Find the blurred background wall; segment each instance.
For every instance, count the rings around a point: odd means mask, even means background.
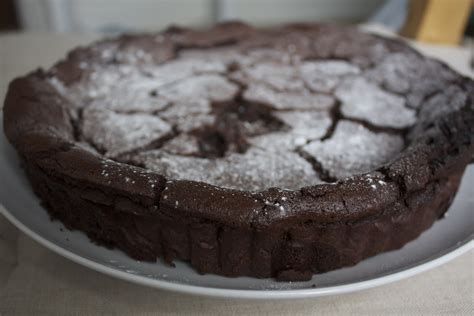
[[[450,44],[459,44],[466,35],[473,37],[474,31],[474,14],[468,19],[472,6],[472,0],[0,0],[0,31],[13,29],[38,32],[87,33],[112,35],[125,32],[158,31],[172,24],[193,27],[205,27],[224,20],[241,20],[260,26],[299,21],[351,23],[365,22],[382,24],[395,32],[399,31],[403,36],[427,42]]]
[[[259,25],[266,25],[291,21],[319,21],[358,22],[366,20],[384,1],[380,0],[208,0],[5,0],[15,3],[17,11],[19,26],[26,30],[89,33],[115,33],[127,31],[158,30],[166,27],[170,24],[179,24],[187,26],[206,26],[225,19],[239,19]],[[406,0],[396,0],[402,3]]]

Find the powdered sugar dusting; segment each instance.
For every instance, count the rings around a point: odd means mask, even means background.
[[[173,82],[187,78],[193,75],[207,73],[223,73],[226,69],[226,65],[219,61],[213,60],[209,60],[182,58],[184,59],[176,59],[154,67],[147,67],[146,72],[151,76],[157,80],[160,85],[164,85]]]
[[[307,91],[299,92],[284,92],[276,91],[264,85],[253,84],[244,93],[244,98],[250,101],[258,102],[270,105],[279,110],[302,110],[309,109],[328,110],[334,105],[335,101],[333,97],[326,95],[312,93]]]
[[[303,151],[315,158],[331,176],[341,179],[356,174],[367,172],[393,159],[403,148],[404,144],[403,139],[399,136],[382,133],[374,133],[362,126],[345,120],[340,121],[331,139],[323,141],[314,141],[303,147]]]
[[[83,116],[83,124],[81,127],[83,137],[95,146],[103,150],[105,155],[109,157],[115,157],[119,155],[135,149],[146,146],[171,132],[171,126],[158,117],[152,116],[145,114],[121,114],[109,111],[92,109],[90,110],[85,110]]]
[[[323,52],[328,47],[319,43],[315,56],[303,56],[315,44],[312,39],[294,32],[294,36],[276,39],[273,46],[267,41],[237,45],[232,44],[209,48],[180,48],[177,52],[170,50],[166,54],[178,55],[173,59],[165,54],[157,61],[153,51],[147,51],[151,46],[135,47],[133,43],[123,49],[116,46],[103,50],[100,63],[81,61],[81,73],[77,82],[66,85],[56,77],[50,78],[50,83],[79,109],[73,119],[78,122],[79,130],[78,142],[85,142],[90,152],[141,166],[164,175],[169,179],[182,179],[200,181],[228,188],[247,190],[260,190],[271,187],[294,189],[322,182],[317,172],[327,171],[332,177],[341,178],[373,169],[390,160],[403,148],[403,137],[393,134],[375,133],[359,124],[344,119],[362,120],[383,129],[388,127],[394,133],[413,124],[416,118],[415,99],[433,92],[434,86],[418,82],[415,64],[418,60],[416,56],[389,54],[385,47],[374,45],[370,50],[382,63],[370,69],[362,69],[368,66],[363,45],[353,56],[346,53],[347,43],[327,43],[334,51]],[[428,118],[430,109],[447,100],[434,93],[420,112]],[[449,97],[458,105],[465,101],[456,87],[450,87]],[[428,61],[427,71],[431,74],[440,68]],[[286,211],[284,205],[275,205],[283,215]],[[110,170],[105,167],[102,177],[110,177]],[[381,180],[373,181],[370,186],[382,186]],[[440,74],[449,82],[449,70]],[[402,98],[398,93],[409,93],[409,99]],[[164,45],[164,37],[155,41]],[[152,189],[158,184],[150,182]],[[400,78],[408,78],[406,84]],[[445,113],[433,111],[434,115]]]
[[[334,60],[328,60],[326,61],[308,61],[301,64],[300,69],[301,76],[307,85],[314,91],[328,93],[333,90],[343,77],[351,75],[356,75],[360,73],[360,69],[356,66],[344,61]]]
[[[282,120],[290,129],[285,132],[279,132],[264,134],[249,138],[249,142],[254,146],[278,153],[280,151],[295,150],[309,141],[318,139],[324,136],[331,124],[332,120],[327,112],[313,111],[298,112],[288,111],[283,111],[281,112],[276,112],[275,116]]]
[[[292,128],[288,133],[296,137],[303,137],[309,139],[317,139],[322,137],[327,131],[332,121],[332,120],[327,112],[313,111],[306,111],[302,112],[290,111],[284,112],[276,112],[275,116],[282,120],[286,124]]]
[[[307,162],[296,154],[291,152],[283,152],[279,155],[257,148],[252,148],[243,154],[233,153],[226,157],[212,160],[203,158],[189,157],[169,154],[160,150],[141,153],[133,158],[135,162],[144,164],[146,167],[173,179],[182,179],[205,182],[222,187],[237,189],[256,190],[271,187],[281,187],[289,189],[296,189],[304,185],[310,185],[320,183],[321,181]]]
[[[335,94],[342,102],[341,112],[348,117],[362,119],[379,126],[383,126],[399,128],[407,127],[413,124],[416,120],[416,113],[413,109],[406,108],[404,99],[398,96],[382,90],[376,85],[367,81],[361,77],[355,78],[347,78],[336,89]]]
[[[162,110],[169,105],[170,101],[162,97],[154,95],[152,92],[155,87],[154,85],[144,84],[139,86],[135,83],[131,83],[128,88],[123,88],[123,87],[109,91],[109,96],[103,96],[99,98],[95,98],[90,104],[89,106],[94,108],[101,109],[105,108],[112,111],[123,112],[153,112]]]
[[[204,99],[196,100],[191,99],[172,103],[172,105],[160,113],[160,117],[176,127],[180,132],[188,132],[194,129],[201,128],[199,127],[210,125],[215,121],[215,117],[212,113],[209,101]]]
[[[238,76],[244,82],[248,81],[252,82],[265,84],[274,89],[279,90],[301,91],[304,90],[304,83],[299,75],[298,70],[295,66],[278,63],[260,63],[249,67],[245,67]]]
[[[366,75],[370,79],[383,85],[387,90],[407,95],[407,102],[410,107],[416,108],[420,107],[424,98],[434,92],[444,89],[447,84],[456,78],[456,74],[451,70],[432,60],[427,59],[415,54],[395,53],[386,56],[375,68],[368,71]],[[429,80],[432,78],[437,78],[437,80]]]
[[[199,151],[198,139],[194,135],[186,134],[180,134],[172,139],[163,146],[162,149],[164,151],[172,154],[188,156],[186,155],[198,155]]]
[[[221,76],[213,74],[205,74],[192,76],[167,86],[157,91],[159,95],[164,97],[169,100],[176,102],[181,101],[181,102],[189,100],[196,100],[225,101],[233,98],[238,91],[238,87]]]

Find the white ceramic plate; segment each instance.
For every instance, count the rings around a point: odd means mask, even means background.
[[[0,201],[5,208],[0,207],[0,212],[23,232],[44,246],[69,259],[90,268],[121,279],[144,285],[172,291],[209,296],[258,299],[311,297],[343,293],[369,288],[411,276],[441,264],[473,248],[474,222],[473,209],[474,165],[468,168],[457,196],[445,219],[439,221],[419,238],[399,250],[381,254],[366,260],[353,267],[346,268],[315,276],[308,282],[276,282],[270,279],[238,278],[229,278],[212,275],[199,275],[187,264],[178,261],[175,268],[159,263],[144,263],[133,260],[120,251],[107,249],[91,243],[83,233],[67,231],[58,221],[52,222],[32,191],[18,163],[16,154],[1,132],[0,143]],[[0,124],[2,132],[4,127]]]

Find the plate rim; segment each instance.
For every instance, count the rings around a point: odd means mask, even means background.
[[[457,244],[453,248],[448,248],[446,252],[437,257],[393,273],[358,282],[326,287],[306,289],[264,290],[255,290],[227,289],[186,284],[177,283],[165,280],[153,279],[144,276],[132,274],[112,267],[107,266],[90,259],[81,256],[68,249],[62,247],[47,239],[28,227],[16,218],[16,216],[0,203],[0,213],[12,224],[25,234],[46,248],[67,259],[80,265],[112,277],[116,278],[136,284],[177,293],[183,293],[193,295],[220,298],[245,299],[259,300],[266,299],[296,299],[326,296],[349,293],[372,288],[404,279],[426,271],[439,266],[450,261],[467,252],[474,249],[474,243],[473,236]]]

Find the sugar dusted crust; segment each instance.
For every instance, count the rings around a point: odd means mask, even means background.
[[[420,234],[445,212],[456,192],[462,175],[474,152],[474,84],[439,62],[423,57],[401,42],[362,33],[353,28],[330,25],[308,24],[289,25],[270,29],[256,29],[240,23],[226,23],[206,31],[172,28],[160,34],[127,36],[99,42],[71,51],[67,58],[46,71],[40,70],[13,81],[9,88],[4,109],[5,133],[18,152],[33,187],[50,213],[72,229],[84,230],[94,242],[121,249],[136,259],[154,261],[158,258],[187,261],[201,273],[214,273],[229,276],[275,277],[280,280],[305,280],[315,274],[354,264],[372,255],[400,247]]]

